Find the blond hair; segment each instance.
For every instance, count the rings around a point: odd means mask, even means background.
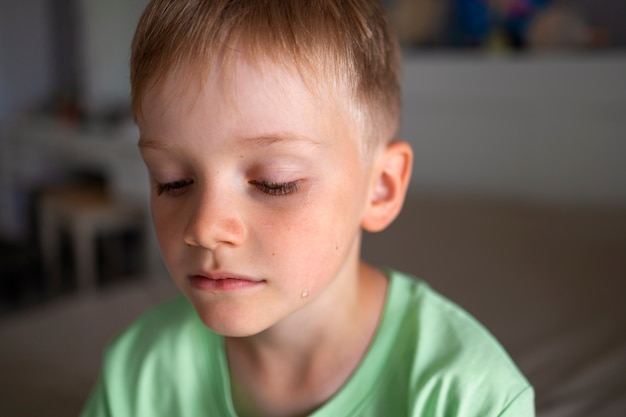
[[[354,113],[363,124],[365,135],[375,137],[377,143],[388,143],[396,138],[399,124],[400,110],[400,53],[397,40],[388,23],[384,11],[377,0],[152,0],[146,8],[138,24],[132,45],[131,64],[131,91],[134,116],[140,117],[142,101],[147,89],[157,84],[176,71],[202,77],[206,76],[218,59],[225,64],[237,52],[245,51],[253,60],[267,60],[297,69],[307,81],[312,79],[317,86],[330,83],[333,90],[347,94],[350,107],[356,109]]]

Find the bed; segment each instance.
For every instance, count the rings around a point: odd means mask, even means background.
[[[471,312],[497,336],[536,389],[536,404],[539,417],[624,417],[626,411],[626,210],[532,204],[503,200],[412,194],[398,220],[384,233],[364,236],[363,255],[373,263],[412,272]],[[103,345],[114,335],[149,307],[176,294],[174,287],[164,276],[121,282],[91,292],[70,295],[33,309],[0,318],[0,416],[42,416],[51,417],[77,415],[98,373]]]

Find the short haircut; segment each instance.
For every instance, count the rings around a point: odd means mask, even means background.
[[[192,77],[206,77],[218,59],[227,64],[236,52],[244,52],[255,61],[269,61],[299,71],[310,89],[321,91],[325,82],[351,108],[364,129],[363,134],[372,138],[373,143],[388,143],[396,139],[399,126],[401,93],[400,89],[401,55],[397,39],[378,0],[151,0],[140,18],[132,44],[131,65],[131,90],[133,111],[136,118],[140,117],[143,98],[147,90],[175,72]]]

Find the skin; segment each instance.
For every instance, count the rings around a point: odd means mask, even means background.
[[[358,260],[362,228],[383,229],[399,211],[410,172],[410,148],[406,145],[375,149],[371,158],[363,158],[360,150],[361,132],[329,90],[325,96],[313,94],[298,76],[272,64],[252,67],[243,56],[234,63],[227,76],[214,70],[197,88],[180,89],[175,76],[146,92],[138,123],[141,135],[139,147],[149,173],[152,188],[151,203],[154,223],[164,260],[177,286],[189,299],[206,327],[225,336],[235,406],[240,415],[294,416],[309,413],[329,399],[344,384],[365,353],[374,334],[383,308],[388,280],[379,272]]]

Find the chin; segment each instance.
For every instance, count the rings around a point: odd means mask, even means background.
[[[216,324],[211,321],[202,320],[203,324],[211,331],[224,337],[239,338],[249,337],[261,333],[264,329],[259,329],[253,328],[249,326],[243,326],[233,325],[229,323],[222,323]]]
[[[225,337],[246,337],[253,336],[264,331],[267,327],[246,315],[226,314],[218,312],[214,309],[196,308],[196,312],[204,325],[213,332]]]

